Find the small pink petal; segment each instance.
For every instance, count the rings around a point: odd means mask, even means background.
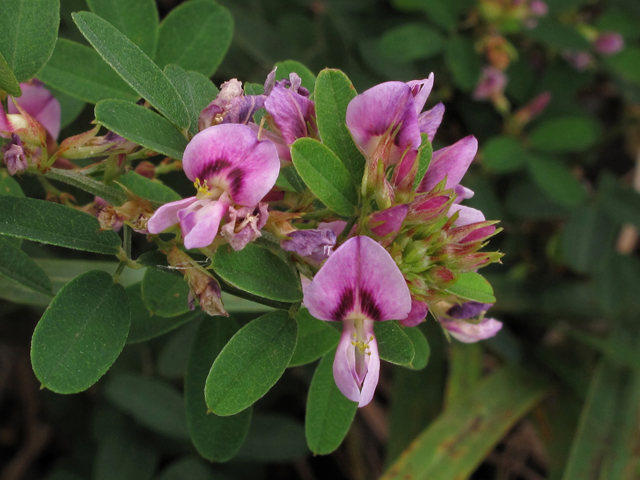
[[[188,232],[183,231],[184,236],[183,240],[186,249],[203,248],[211,244],[216,236],[221,221],[229,207],[230,204],[221,199],[220,201],[211,201],[197,212],[195,222]],[[183,226],[183,220],[181,217],[180,222],[182,228]]]
[[[408,211],[408,205],[402,204],[372,214],[370,218],[371,231],[377,236],[382,238],[388,235],[394,237],[400,230]]]
[[[417,191],[420,192],[428,192],[447,176],[445,188],[449,189],[453,188],[459,184],[469,167],[477,152],[478,146],[478,142],[474,136],[468,136],[449,146],[434,152],[432,161]]]
[[[457,204],[453,204],[450,208],[448,214],[450,218],[455,212],[459,212],[459,217],[454,223],[455,226],[462,226],[484,221],[485,219],[484,214],[480,210],[474,209],[470,207]]]
[[[495,336],[503,325],[500,321],[485,317],[482,321],[476,324],[462,320],[441,320],[442,326],[447,329],[452,336],[463,343],[473,343]]]
[[[412,327],[416,326],[424,321],[426,317],[428,311],[428,307],[425,302],[419,301],[412,299],[412,303],[411,310],[408,316],[404,319],[399,322],[406,327]]]
[[[436,132],[442,121],[445,110],[443,103],[439,103],[431,109],[421,114],[418,118],[419,126],[421,133],[426,133],[430,142],[433,142]]]
[[[178,215],[179,211],[190,206],[198,201],[195,196],[166,204],[160,207],[149,220],[147,224],[147,230],[152,234],[156,234],[160,233],[169,227],[179,222]]]
[[[416,80],[407,82],[407,85],[411,88],[412,94],[414,98],[414,107],[417,115],[422,111],[434,84],[434,75],[432,72],[427,79],[421,80]]]

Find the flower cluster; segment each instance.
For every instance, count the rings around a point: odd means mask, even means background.
[[[316,319],[343,322],[343,331],[334,362],[334,378],[343,394],[363,407],[372,399],[378,379],[380,362],[374,329],[375,321],[397,320],[408,328],[425,320],[429,311],[449,334],[462,342],[473,342],[496,334],[502,323],[484,316],[490,305],[467,300],[448,290],[464,275],[500,259],[501,253],[481,251],[489,237],[497,232],[494,221],[486,221],[481,212],[460,203],[474,194],[460,183],[478,149],[477,140],[471,135],[430,155],[432,142],[445,112],[442,103],[422,112],[434,83],[433,75],[421,81],[382,83],[356,96],[347,107],[345,123],[363,157],[364,169],[360,189],[360,208],[352,218],[343,218],[326,209],[320,210],[311,191],[293,191],[276,183],[281,168],[291,166],[291,146],[297,139],[308,137],[321,141],[317,126],[314,102],[295,73],[287,80],[276,81],[273,71],[265,82],[263,95],[245,95],[240,82],[234,79],[222,85],[219,96],[200,114],[199,130],[188,145],[183,158],[183,170],[196,188],[195,196],[161,206],[146,224],[150,234],[172,231],[180,235],[186,249],[199,249],[208,255],[225,242],[238,251],[262,235],[264,229],[291,258],[303,276],[304,304]],[[197,280],[189,278],[193,296],[213,314],[224,314],[223,305],[210,299],[221,291],[214,278],[201,271]],[[172,264],[177,256],[190,258],[174,249],[170,255]],[[254,120],[261,109],[266,111],[258,124]]]

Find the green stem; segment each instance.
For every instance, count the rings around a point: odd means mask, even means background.
[[[132,235],[132,231],[131,227],[125,224],[123,228],[123,248],[126,254],[127,258],[127,259],[131,259],[131,247]]]
[[[127,262],[125,261],[121,261],[115,273],[114,272],[113,281],[114,283],[118,283],[119,281],[120,275],[124,269],[127,264]]]

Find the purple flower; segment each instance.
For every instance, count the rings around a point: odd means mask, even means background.
[[[221,234],[234,250],[238,251],[243,249],[250,242],[261,236],[260,230],[265,226],[269,217],[268,206],[265,202],[261,202],[255,207],[243,207],[236,209],[231,205],[228,212],[229,220],[221,229]]]
[[[220,93],[216,97],[209,105],[202,110],[198,122],[199,130],[203,130],[208,127],[219,124],[232,123],[247,124],[252,121],[255,112],[264,106],[265,95],[244,95],[241,82],[236,79],[231,79],[221,85]]]
[[[23,146],[23,143],[19,137],[14,133],[12,133],[10,142],[3,146],[1,150],[4,162],[10,175],[14,175],[27,169],[28,168],[28,164]]]
[[[502,95],[507,83],[507,76],[500,70],[491,66],[485,66],[480,79],[473,92],[473,98],[477,100],[492,99]]]
[[[492,305],[472,301],[454,305],[449,307],[444,314],[436,312],[436,317],[443,327],[456,339],[464,343],[472,343],[495,336],[502,327],[502,322],[491,318],[484,317],[485,313]],[[440,312],[443,306],[437,304],[435,311]]]
[[[594,42],[594,47],[597,52],[603,55],[611,55],[616,53],[620,51],[624,48],[624,42],[623,38],[619,33],[613,32],[607,32],[600,34]]]
[[[414,93],[418,95],[418,99],[421,103],[423,96],[417,85],[413,87],[403,82],[386,82],[373,87],[358,95],[350,101],[346,114],[346,124],[356,144],[367,159],[375,161],[382,160],[385,166],[393,165],[397,163],[407,149],[417,149],[421,143],[420,130],[414,97]]]
[[[347,398],[358,403],[360,407],[367,405],[372,399],[379,376],[380,362],[377,344],[374,333],[374,321],[406,318],[411,309],[411,295],[402,274],[388,252],[370,237],[358,236],[348,240],[329,257],[304,293],[304,303],[314,317],[327,321],[343,321],[343,331],[333,366],[334,378],[339,389]]]
[[[183,237],[184,244],[187,249],[207,247],[213,241],[223,218],[233,204],[249,207],[255,207],[274,185],[279,171],[279,162],[276,149],[270,141],[258,141],[256,134],[246,125],[226,124],[210,127],[195,135],[185,150],[183,158],[183,166],[185,173],[198,189],[196,196],[169,203],[159,208],[148,222],[148,229],[150,233],[156,234],[179,222]]]
[[[269,93],[264,103],[264,107],[271,117],[276,127],[287,145],[293,144],[298,138],[309,137],[317,137],[318,133],[315,118],[315,106],[313,101],[308,98],[309,94],[308,90],[301,86],[301,79],[296,73],[290,73],[290,79],[277,81]],[[265,92],[269,90],[265,87]]]
[[[44,86],[40,81],[34,79],[26,83],[21,83],[22,96],[14,99],[28,114],[37,120],[55,140],[58,136],[60,131],[61,121],[61,109],[59,101]],[[17,114],[21,113],[11,100],[8,103],[8,114]]]
[[[467,136],[454,144],[434,152],[430,165],[422,181],[417,190],[419,192],[429,192],[446,177],[445,189],[457,189],[458,199],[465,198],[470,198],[471,191],[459,189],[459,184],[476,154],[478,147],[478,142],[474,136]]]
[[[289,234],[288,239],[281,241],[281,248],[286,251],[294,252],[303,257],[307,257],[317,264],[330,256],[332,248],[335,246],[337,235],[329,228],[320,228],[318,229],[297,230]]]

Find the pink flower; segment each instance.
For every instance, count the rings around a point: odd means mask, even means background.
[[[199,191],[196,196],[169,203],[159,208],[148,222],[148,232],[156,234],[179,222],[185,246],[188,249],[205,247],[212,243],[217,233],[221,222],[232,205],[236,204],[247,207],[255,207],[274,185],[279,171],[279,161],[275,147],[270,141],[259,141],[256,135],[248,126],[236,124],[224,124],[207,128],[193,137],[186,149],[183,158],[183,168],[188,178],[194,182]]]
[[[613,32],[606,32],[601,34],[600,34],[594,42],[594,47],[597,52],[603,55],[610,55],[620,52],[624,47],[624,42],[623,38],[619,33]]]
[[[333,365],[334,378],[339,389],[347,398],[358,403],[360,407],[367,405],[373,397],[379,376],[380,360],[374,332],[374,322],[406,318],[411,309],[411,295],[402,274],[388,252],[370,237],[358,236],[348,240],[329,257],[304,293],[304,303],[313,316],[321,320],[343,322],[343,331]]]
[[[502,95],[506,86],[508,79],[504,72],[492,66],[485,66],[480,79],[478,82],[472,95],[474,99],[479,100],[492,99]]]
[[[22,96],[14,99],[28,114],[37,120],[55,140],[58,136],[60,131],[61,121],[61,109],[59,101],[44,86],[40,81],[34,79],[26,83],[21,83]],[[11,100],[8,103],[8,114],[17,114],[21,113]]]

